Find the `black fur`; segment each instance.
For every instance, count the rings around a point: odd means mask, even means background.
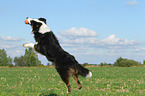
[[[54,34],[53,34],[52,30],[51,32],[48,32],[44,34],[42,34],[38,32],[34,32],[34,36],[35,40],[39,43],[35,45],[35,50],[42,54],[46,56],[48,60],[54,62],[55,64],[55,68],[59,69],[60,67],[62,70],[65,69],[74,68],[77,70],[79,67],[79,69],[84,69],[84,67],[83,67],[79,64],[78,63],[75,58],[75,57],[71,55],[67,52],[63,50]],[[84,71],[84,70],[80,70],[80,72],[80,73],[82,73],[84,72],[81,72],[82,71]],[[90,71],[86,70],[85,69],[86,72],[85,73],[87,73]]]
[[[46,19],[44,18],[39,18],[38,20],[43,21],[46,25]]]
[[[52,31],[48,32],[47,32],[44,34],[39,33],[39,29],[41,25],[41,23],[33,21],[31,21],[31,25],[33,29],[34,37],[36,41],[37,42],[39,43],[34,45],[34,49],[38,52],[46,56],[46,58],[50,61],[54,62],[55,66],[56,69],[62,79],[65,83],[67,87],[67,91],[69,92],[71,91],[69,81],[69,76],[71,76],[72,75],[76,81],[76,82],[78,85],[78,86],[80,90],[82,86],[81,85],[78,79],[78,75],[80,75],[84,77],[89,73],[89,70],[83,67],[76,61],[75,57],[70,54],[67,52],[63,50],[54,34],[53,33]],[[46,19],[39,18],[38,20],[44,21],[46,24]]]

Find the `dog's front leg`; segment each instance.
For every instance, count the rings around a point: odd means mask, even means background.
[[[40,54],[43,54],[40,52],[40,48],[37,42],[35,43],[37,44],[29,43],[23,44],[23,47],[30,48],[31,48],[36,52]]]
[[[34,50],[34,44],[32,43],[25,43],[27,44],[23,44],[23,47],[29,48],[33,48]]]

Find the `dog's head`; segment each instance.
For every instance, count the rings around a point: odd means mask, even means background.
[[[28,17],[27,17],[25,21],[25,24],[27,24],[31,25],[32,31],[32,33],[38,32],[42,34],[47,33],[45,32],[50,32],[51,31],[47,24],[46,23],[46,19],[44,18],[32,19]]]

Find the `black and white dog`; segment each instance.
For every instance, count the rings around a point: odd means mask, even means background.
[[[78,86],[78,89],[81,89],[82,87],[81,83],[79,82],[78,75],[80,75],[87,78],[91,78],[92,74],[92,72],[87,69],[83,67],[76,61],[75,57],[71,55],[67,52],[63,50],[54,34],[53,33],[46,23],[46,19],[42,18],[36,19],[32,19],[27,17],[25,21],[25,23],[30,25],[32,29],[32,33],[34,34],[35,41],[37,42],[36,44],[30,43],[22,45],[25,47],[30,47],[32,48],[39,53],[40,53],[46,56],[46,57],[49,61],[54,62],[55,66],[55,67],[61,78],[64,82],[66,84],[67,90],[67,94],[71,92],[71,89],[69,79],[70,76],[73,76]]]

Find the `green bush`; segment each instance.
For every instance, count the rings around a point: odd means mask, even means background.
[[[10,67],[14,67],[14,65],[12,64],[7,65]]]
[[[118,58],[114,64],[114,66],[123,67],[128,67],[141,65],[141,63],[136,61],[127,59],[125,58],[126,59],[119,57],[121,58]]]
[[[109,63],[108,65],[105,61],[104,63],[101,63],[100,66],[103,67],[112,67],[112,64]]]
[[[85,67],[89,65],[88,63],[84,63],[83,66]]]

